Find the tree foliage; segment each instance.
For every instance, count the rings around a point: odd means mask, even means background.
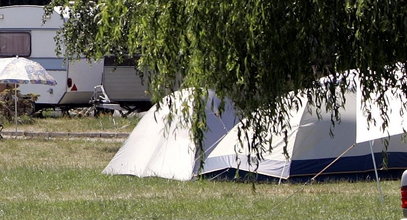
[[[195,111],[186,117],[193,125],[193,134],[198,144],[202,141],[202,135],[205,128],[204,100],[197,97],[205,96],[207,89],[214,89],[221,98],[229,97],[234,102],[239,116],[245,119],[242,127],[243,131],[250,127],[254,132],[255,141],[249,142],[249,146],[259,159],[267,146],[257,143],[267,143],[263,131],[285,132],[289,126],[289,110],[301,105],[297,95],[306,95],[315,106],[332,110],[332,121],[339,120],[338,110],[343,104],[347,81],[339,80],[350,69],[358,69],[364,100],[371,99],[370,93],[382,94],[391,87],[399,89],[405,97],[407,90],[407,2],[403,0],[277,0],[273,1],[255,0],[222,0],[218,1],[180,0],[101,0],[97,1],[77,0],[69,5],[67,0],[53,0],[48,9],[49,14],[53,7],[60,5],[69,6],[70,19],[66,22],[58,37],[58,42],[66,46],[65,52],[68,57],[85,56],[91,59],[98,59],[109,53],[118,57],[141,55],[138,64],[148,78],[152,97],[155,102],[179,88],[194,88],[193,98],[198,98],[191,107]],[[388,104],[383,96],[374,101],[383,110]],[[322,85],[318,80],[324,76],[332,76]],[[394,74],[396,69],[402,69],[403,75]]]

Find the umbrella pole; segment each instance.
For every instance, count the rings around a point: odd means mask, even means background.
[[[14,88],[15,95],[14,100],[15,98],[15,137],[17,137],[17,123],[18,125],[17,118],[18,114],[17,109],[17,85],[15,82],[15,90]]]

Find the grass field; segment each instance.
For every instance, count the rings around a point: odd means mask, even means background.
[[[203,180],[187,182],[174,181],[157,178],[140,178],[128,176],[108,176],[100,173],[121,146],[122,142],[110,140],[23,139],[2,139],[0,143],[0,219],[400,219],[399,181],[381,181],[385,202],[380,202],[375,182],[359,182],[355,183],[341,182],[308,185],[294,184],[256,184],[253,191],[252,184],[246,183],[224,182]],[[32,127],[45,125],[49,119],[38,119]],[[71,123],[68,119],[57,119],[69,121],[61,124]]]
[[[18,130],[23,131],[50,132],[97,132],[131,132],[137,123],[139,119],[138,117],[126,118],[117,117],[113,117],[106,115],[97,118],[87,117],[58,117],[34,118],[32,119],[33,123],[28,123],[18,124]],[[14,130],[15,126],[14,122],[2,122],[5,130]]]

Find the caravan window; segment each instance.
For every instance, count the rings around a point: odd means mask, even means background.
[[[26,32],[0,32],[0,57],[10,57],[18,55],[19,56],[26,57],[30,56],[31,52],[31,37],[30,33]]]

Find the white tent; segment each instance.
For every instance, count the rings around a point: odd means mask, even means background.
[[[200,160],[196,158],[197,150],[195,145],[190,136],[190,125],[186,125],[181,127],[176,128],[177,123],[181,118],[181,111],[174,115],[173,122],[168,128],[165,124],[169,111],[168,101],[164,101],[161,109],[157,112],[155,105],[145,114],[124,144],[104,170],[103,173],[108,174],[116,174],[133,175],[141,177],[155,176],[160,177],[179,180],[190,180],[196,173]],[[210,90],[206,107],[206,116],[209,130],[205,132],[204,147],[208,153],[227,133],[236,124],[236,120],[233,107],[230,102],[226,101],[224,112],[220,117],[217,108],[220,102]],[[186,90],[175,92],[175,99],[171,102],[176,108],[180,110],[182,105],[191,103],[185,103],[184,100],[191,94]]]
[[[385,93],[391,105],[388,112],[391,123],[386,133],[380,130],[381,122],[378,109],[373,108],[372,112],[377,121],[376,125],[367,126],[366,117],[360,109],[361,91],[357,89],[357,93],[347,92],[345,108],[340,110],[341,118],[341,123],[335,125],[333,138],[328,134],[331,127],[330,112],[321,112],[322,120],[318,119],[313,109],[310,114],[307,98],[302,98],[303,104],[299,110],[292,110],[290,122],[292,127],[288,132],[288,160],[283,153],[284,140],[282,136],[273,136],[272,149],[271,153],[263,153],[264,158],[256,169],[256,164],[248,165],[248,149],[238,149],[236,117],[231,102],[226,103],[225,111],[220,118],[211,106],[219,106],[219,101],[211,91],[206,108],[206,115],[209,129],[205,134],[204,148],[206,157],[204,161],[203,169],[198,171],[200,159],[196,157],[197,150],[194,143],[190,137],[190,126],[175,129],[175,122],[181,119],[179,114],[174,117],[174,123],[166,130],[164,119],[170,111],[164,104],[162,109],[158,111],[154,107],[144,116],[131,134],[128,139],[103,172],[107,174],[116,174],[135,175],[140,177],[153,176],[181,180],[189,180],[194,176],[221,172],[235,169],[262,174],[267,176],[284,179],[288,178],[314,175],[324,168],[353,144],[358,144],[324,172],[326,174],[337,174],[360,173],[374,170],[371,152],[371,146],[379,168],[382,162],[381,153],[385,148],[382,140],[390,136],[387,152],[389,169],[407,169],[407,144],[403,142],[403,129],[407,130],[407,123],[399,113],[401,107],[398,94]],[[176,93],[176,98],[172,103],[178,108],[182,105],[183,95],[190,94],[185,91]]]
[[[399,115],[401,107],[399,94],[393,94],[389,91],[385,95],[391,104],[388,111],[390,122],[387,131],[382,131],[381,127],[380,110],[372,105],[372,115],[376,120],[376,124],[368,126],[366,115],[361,110],[361,92],[358,88],[356,92],[347,92],[345,108],[340,110],[341,122],[333,128],[333,138],[329,134],[331,126],[330,112],[321,112],[322,119],[320,121],[315,113],[315,107],[309,106],[306,98],[302,98],[302,103],[306,103],[297,111],[292,109],[291,128],[288,132],[288,158],[283,154],[284,136],[274,135],[272,141],[272,152],[263,154],[264,158],[259,164],[253,163],[249,164],[247,160],[249,153],[247,147],[241,147],[237,138],[238,124],[229,132],[205,160],[205,165],[201,175],[226,170],[239,170],[258,173],[267,176],[283,179],[305,176],[313,176],[322,170],[336,158],[348,149],[354,144],[357,144],[323,173],[326,174],[343,174],[362,173],[375,170],[374,163],[378,164],[378,168],[382,168],[382,151],[387,152],[388,158],[387,169],[407,169],[407,145],[404,141],[403,129],[407,131],[407,119]],[[384,144],[385,140],[389,141],[387,150]],[[374,152],[374,160],[370,152]]]

